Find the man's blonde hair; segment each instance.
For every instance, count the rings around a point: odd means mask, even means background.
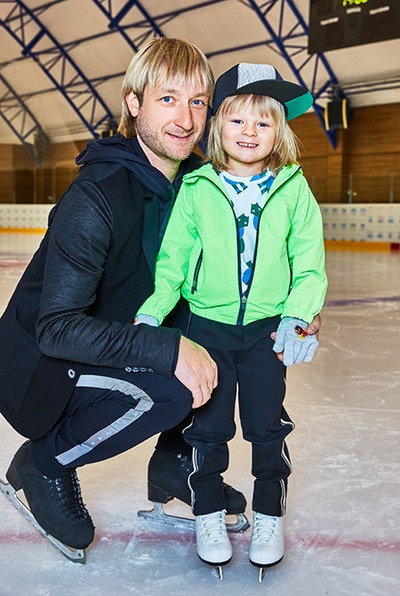
[[[144,92],[146,85],[155,86],[160,80],[168,86],[173,82],[184,89],[193,84],[200,84],[206,94],[211,98],[214,85],[214,78],[207,59],[201,50],[188,41],[172,38],[156,38],[140,49],[131,61],[126,71],[122,86],[122,108],[118,131],[127,138],[133,138],[136,134],[136,122],[130,113],[125,98],[132,91],[137,97],[141,106]]]
[[[269,167],[275,175],[282,166],[297,163],[299,156],[299,141],[287,123],[283,105],[273,98],[262,95],[244,95],[229,96],[224,99],[211,121],[207,146],[207,157],[217,170],[228,170],[228,165],[227,161],[228,157],[222,146],[222,128],[223,118],[231,113],[242,110],[248,110],[263,117],[270,116],[276,124],[276,132],[274,145],[272,151],[265,161],[264,168]]]

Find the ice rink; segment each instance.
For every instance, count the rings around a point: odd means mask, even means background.
[[[286,407],[297,427],[288,440],[294,470],[289,482],[288,508],[285,520],[286,554],[282,563],[268,571],[262,583],[258,583],[258,572],[247,560],[250,532],[233,535],[234,557],[224,569],[224,580],[219,580],[217,573],[197,558],[194,532],[146,522],[137,517],[137,510],[151,507],[146,497],[146,467],[155,442],[154,438],[130,452],[111,460],[83,468],[79,472],[83,495],[96,526],[96,539],[88,550],[85,565],[68,561],[52,547],[0,496],[0,595],[26,596],[69,595],[121,596],[133,593],[141,596],[172,595],[244,595],[270,594],[276,596],[371,596],[400,596],[400,254],[329,251],[327,255],[329,287],[318,351],[312,363],[289,368]],[[4,308],[33,251],[41,240],[39,235],[0,233],[0,312]],[[231,444],[231,467],[225,477],[251,501],[250,449],[239,433]],[[3,478],[14,453],[23,440],[0,416],[0,474]],[[167,511],[190,516],[189,508],[172,502]]]

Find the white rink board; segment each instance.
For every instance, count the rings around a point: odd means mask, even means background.
[[[43,230],[47,228],[48,215],[51,209],[55,205],[51,204],[0,204],[0,230],[29,230]]]
[[[385,242],[398,243],[400,240],[400,204],[345,204],[325,204],[321,205],[321,209],[324,225],[324,236],[326,240],[378,242]]]
[[[324,236],[326,240],[378,242],[389,242],[396,243],[400,242],[400,204],[321,204],[321,209],[324,225]],[[17,230],[25,231],[34,230],[46,230],[48,215],[54,205],[22,204],[0,204],[0,231]]]

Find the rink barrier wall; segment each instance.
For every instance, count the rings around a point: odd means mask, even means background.
[[[0,204],[0,232],[43,233],[47,230],[47,222],[49,213],[54,204]]]
[[[327,250],[350,250],[394,252],[399,252],[400,238],[400,204],[358,204],[320,204],[323,221],[325,242]],[[23,233],[46,233],[48,216],[54,204],[0,204],[0,232]]]
[[[399,252],[400,236],[400,204],[374,204],[361,203],[357,204],[320,204],[323,221],[325,242],[327,250],[345,250]]]

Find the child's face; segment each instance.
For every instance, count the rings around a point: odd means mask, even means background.
[[[221,125],[221,138],[223,148],[227,156],[228,172],[234,175],[241,176],[251,176],[262,172],[265,167],[265,160],[270,154],[274,146],[276,131],[276,124],[271,116],[261,116],[252,110],[239,108],[236,111],[224,114]]]

